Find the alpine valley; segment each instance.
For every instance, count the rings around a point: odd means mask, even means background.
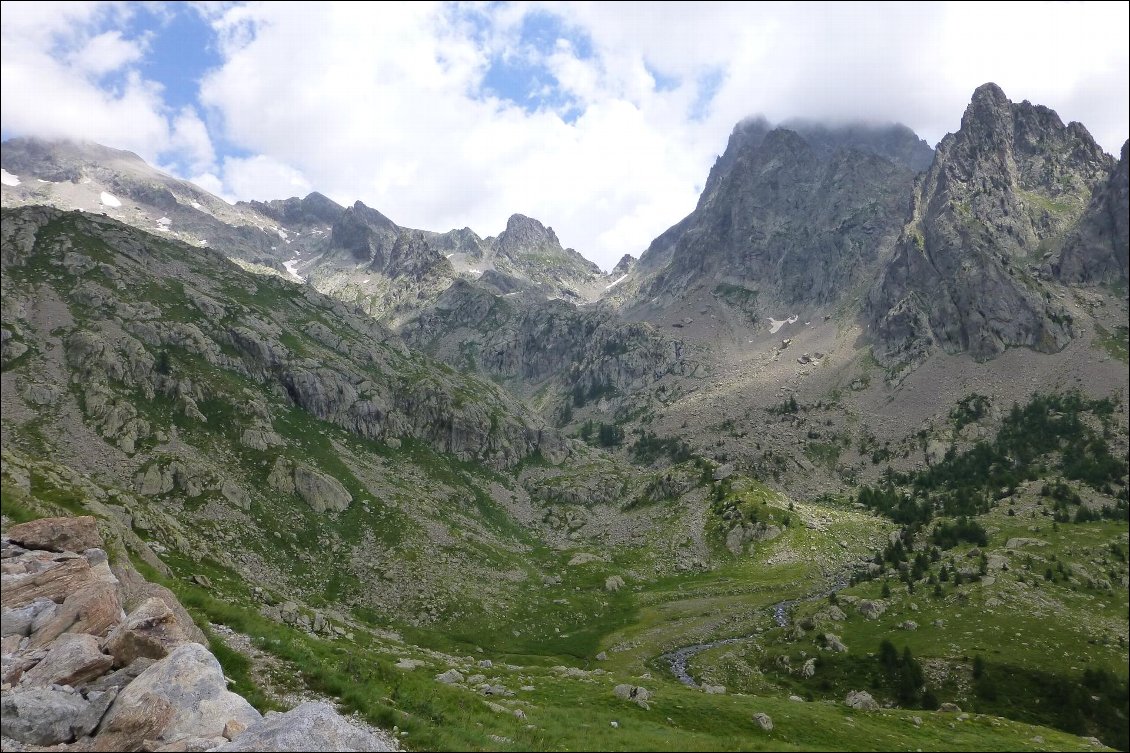
[[[906,127],[746,120],[736,126],[693,211],[607,275],[538,220],[515,213],[496,235],[407,228],[360,202],[344,208],[323,195],[231,204],[107,145],[16,138],[2,144],[3,726],[4,750],[288,750],[278,735],[345,723],[350,733],[321,749],[499,750],[1129,750],[1128,405],[1129,146],[1112,158],[1080,126],[987,83],[976,90],[957,130],[932,148]],[[186,661],[213,679],[187,688]]]

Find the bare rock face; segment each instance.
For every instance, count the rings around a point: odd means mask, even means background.
[[[182,348],[225,373],[251,380],[315,417],[369,439],[412,437],[423,440],[437,450],[497,468],[511,467],[537,451],[548,457],[561,457],[564,440],[543,420],[491,382],[458,374],[407,350],[397,337],[375,322],[308,288],[297,296],[288,284],[238,271],[218,256],[169,240],[154,244],[152,236],[107,218],[34,206],[3,210],[5,300],[33,295],[16,272],[36,258],[56,258],[46,238],[61,232],[71,244],[103,244],[114,252],[89,275],[146,276],[159,280],[188,257],[201,279],[231,280],[238,285],[271,291],[278,304],[268,314],[243,316],[237,323],[163,320],[160,307],[150,302],[133,303],[118,289],[82,280],[83,305],[96,307],[97,321],[62,338],[66,366],[82,386],[82,405],[87,423],[129,455],[137,452],[154,433],[118,386],[172,398],[191,422],[208,423],[199,406],[207,397],[200,386],[170,373],[166,348]],[[214,464],[171,454],[142,464],[134,474],[134,490],[146,497],[179,494],[194,498],[222,489],[227,475],[214,472]],[[234,422],[241,438],[247,428],[252,445],[272,447],[282,438],[265,429],[269,415],[253,415]],[[174,294],[180,311],[214,309],[206,293],[185,287]],[[78,303],[69,278],[60,272],[57,304],[63,312]],[[17,308],[5,330],[35,331],[25,308]],[[20,395],[42,380],[29,372],[12,371]],[[281,343],[283,331],[308,333],[301,348],[316,358]],[[346,326],[337,334],[318,322],[317,310],[329,311]],[[235,504],[245,508],[250,502],[236,491]]]
[[[294,487],[299,496],[305,501],[317,512],[333,511],[337,512],[344,511],[352,501],[352,496],[338,480],[320,473],[307,465],[299,463],[294,468]]]
[[[92,579],[90,563],[84,558],[72,558],[57,562],[51,562],[46,569],[36,573],[21,576],[3,575],[4,605],[9,608],[16,608],[31,604],[37,600],[45,598],[57,603],[61,602],[70,594],[76,591],[79,585]]]
[[[88,583],[67,596],[52,618],[36,630],[31,641],[31,646],[45,646],[63,633],[88,633],[95,636],[103,636],[124,617],[116,582],[99,581]]]
[[[916,172],[928,161],[932,150],[905,126],[828,128],[796,122],[776,129],[763,119],[750,119],[736,125],[725,152],[713,166],[695,212],[657,238],[641,258],[637,268],[650,275],[631,307],[645,311],[657,300],[660,306],[698,287],[756,318],[766,313],[759,309],[770,304],[825,304],[838,300],[862,280],[897,239]]]
[[[875,711],[879,709],[879,705],[869,693],[865,691],[852,691],[845,697],[845,705],[857,710],[866,711]]]
[[[115,667],[126,667],[139,658],[161,659],[177,646],[191,641],[173,612],[160,598],[150,597],[128,615],[125,621],[114,628],[105,640],[104,648],[111,656]]]
[[[27,686],[67,685],[79,687],[88,681],[98,677],[110,668],[113,661],[112,657],[101,652],[97,638],[87,633],[67,633],[59,636],[51,645],[50,649],[38,664],[23,674],[20,683]]]
[[[269,714],[236,736],[232,741],[211,749],[217,751],[309,751],[317,753],[335,751],[389,751],[397,749],[386,740],[358,727],[338,714],[332,707],[325,703],[307,702],[285,713]]]
[[[1130,274],[1130,171],[1130,140],[1123,145],[1120,158],[1108,180],[1097,187],[1083,216],[1064,242],[1063,249],[1049,261],[1049,272],[1064,282],[1098,283],[1125,282]]]
[[[608,310],[578,308],[562,300],[524,301],[518,298],[501,298],[482,285],[458,279],[437,298],[433,306],[405,325],[401,332],[410,344],[462,368],[473,368],[497,377],[533,382],[556,378],[571,395],[573,404],[578,405],[601,394],[626,392],[646,386],[668,374],[691,374],[697,367],[684,343],[663,335],[651,324],[625,322]],[[556,463],[567,454],[559,442],[547,432],[540,437],[539,448],[544,457]]]
[[[171,593],[161,587],[145,583],[133,569],[119,567],[120,579],[112,572],[103,549],[88,547],[82,552],[25,549],[5,534],[0,542],[4,567],[4,655],[0,704],[3,708],[3,735],[19,743],[35,745],[78,744],[85,750],[139,750],[147,740],[159,740],[178,749],[203,750],[224,742],[221,732],[258,721],[260,715],[242,698],[229,692],[219,662],[200,643],[188,642],[190,637],[203,637]],[[20,533],[21,541],[51,544],[60,540],[55,532],[70,528],[67,520],[47,519],[32,529],[50,532],[37,539]],[[123,601],[141,601],[127,619],[121,606]],[[71,538],[79,547],[92,542],[80,536]],[[93,520],[78,521],[80,531]],[[110,672],[116,661],[121,670]]]
[[[27,549],[44,550],[54,552],[72,551],[81,552],[91,548],[101,548],[105,545],[97,529],[97,521],[93,516],[44,518],[13,526],[6,532],[12,542]]]
[[[186,737],[221,737],[226,724],[232,719],[251,726],[261,718],[259,713],[243,698],[227,690],[224,676],[217,659],[200,644],[190,643],[182,645],[160,661],[151,666],[121,691],[105,717],[99,735],[123,744],[138,732],[138,720],[151,719],[143,738],[132,741],[138,744],[144,739],[162,738],[170,741]],[[151,709],[159,709],[159,713],[151,714]]]
[[[113,692],[92,694],[90,700],[77,692],[45,687],[17,689],[4,694],[0,701],[0,727],[4,736],[29,744],[46,746],[73,742],[78,738],[88,734],[96,727],[105,709],[105,702],[113,700]]]
[[[5,605],[2,610],[0,621],[0,634],[4,637],[12,636],[25,637],[31,634],[34,624],[39,617],[49,610],[53,611],[55,607],[55,602],[48,598],[41,597],[23,606],[13,608]],[[7,593],[4,597],[7,601]]]
[[[1113,163],[1079,123],[1064,125],[1053,110],[1025,102],[1011,103],[995,83],[978,87],[956,133],[947,135],[938,146],[934,162],[914,190],[911,219],[902,232],[893,258],[872,290],[867,305],[878,339],[875,358],[898,374],[918,366],[932,351],[968,352],[978,359],[988,359],[1011,347],[1022,346],[1045,352],[1059,351],[1072,337],[1071,316],[1055,303],[1036,275],[1041,257],[1054,249],[1079,219],[1094,188],[1108,179]]]
[[[128,610],[135,610],[150,598],[160,599],[176,618],[177,629],[183,632],[187,641],[202,644],[207,644],[207,638],[197,626],[171,590],[158,584],[148,582],[133,568],[115,568],[114,572],[120,584],[123,606]]]

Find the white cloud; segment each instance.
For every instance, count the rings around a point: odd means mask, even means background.
[[[206,125],[193,107],[184,107],[176,116],[172,123],[170,146],[187,162],[189,172],[206,170],[214,164],[216,156]]]
[[[224,186],[238,198],[268,200],[276,198],[297,195],[303,196],[312,191],[313,187],[303,175],[293,168],[270,157],[260,155],[248,158],[226,157],[223,162]]]
[[[223,199],[229,203],[234,204],[236,199],[227,195],[223,181],[215,174],[211,172],[206,172],[197,174],[189,175],[188,180],[208,192]]]
[[[213,158],[210,136],[191,107],[176,113],[165,105],[161,84],[144,78],[137,67],[145,55],[149,41],[145,32],[128,39],[120,28],[136,13],[131,4],[94,2],[60,3],[20,3],[3,3],[2,44],[0,71],[3,81],[3,103],[0,124],[5,133],[35,135],[40,137],[85,139],[136,152],[155,165],[162,154],[174,152],[176,158],[184,157],[191,169],[205,169]]]
[[[657,232],[693,208],[696,186],[705,177],[704,154],[688,152],[675,140],[689,96],[685,90],[655,97],[652,78],[639,59],[611,72],[598,60],[582,60],[564,43],[545,62],[563,81],[584,110],[571,124],[551,109],[528,112],[515,103],[478,95],[492,50],[528,57],[503,30],[479,45],[439,6],[380,6],[373,10],[320,4],[292,9],[287,6],[241,7],[217,24],[225,34],[227,62],[204,82],[202,100],[222,118],[226,138],[257,154],[269,155],[299,172],[309,184],[344,203],[360,198],[402,224],[439,230],[469,225],[485,235],[502,230],[509,214],[520,211],[554,226],[562,240],[610,267],[624,252],[639,252]],[[236,196],[250,198],[228,175],[225,162],[224,182]],[[254,34],[247,30],[248,14],[254,13]],[[254,198],[282,195],[276,190]]]
[[[69,63],[78,70],[96,77],[118,70],[128,64],[138,61],[142,57],[144,45],[138,41],[124,39],[119,31],[107,31],[90,38],[79,48],[69,55]]]
[[[359,198],[404,225],[440,230],[468,225],[484,235],[500,231],[513,211],[553,224],[560,238],[608,268],[625,252],[635,253],[692,209],[708,171],[736,121],[758,112],[776,121],[797,117],[904,122],[933,144],[955,128],[975,86],[994,80],[1015,100],[1029,99],[1085,124],[1107,150],[1116,153],[1128,133],[1128,4],[1027,4],[1021,12],[1006,4],[686,3],[544,3],[493,4],[207,3],[194,6],[213,25],[222,62],[202,83],[198,108],[169,109],[157,84],[138,75],[149,39],[121,31],[132,4],[3,5],[4,131],[80,136],[135,150],[150,159],[165,152],[211,191],[230,198],[275,198],[316,189],[345,204]],[[532,91],[501,92],[488,74],[499,59],[537,79]],[[532,18],[549,38],[532,45],[522,34]],[[94,82],[109,71],[116,87],[102,89]],[[216,161],[215,143],[238,155]]]
[[[624,252],[638,253],[657,235],[692,209],[708,170],[736,121],[757,112],[779,121],[793,117],[904,121],[932,143],[956,127],[973,88],[994,79],[1013,97],[1062,107],[1065,119],[1083,120],[1108,149],[1117,149],[1126,135],[1126,25],[1110,21],[1110,8],[1089,8],[1074,21],[1075,7],[1038,7],[1019,18],[1006,6],[939,5],[542,3],[476,7],[478,26],[441,5],[407,4],[359,9],[347,4],[235,6],[215,17],[223,38],[227,62],[204,83],[202,99],[222,120],[226,137],[253,153],[268,155],[341,202],[361,198],[402,224],[438,229],[468,225],[485,234],[499,231],[511,212],[530,214],[555,227],[561,239],[608,267]],[[543,66],[562,106],[526,111],[521,104],[481,94],[492,56],[526,66]],[[558,14],[564,31],[551,50],[539,50],[521,41],[522,20],[529,13]],[[697,120],[690,117],[711,75],[717,88]],[[262,192],[271,186],[239,176],[239,184]],[[591,42],[591,55],[577,49],[578,32]],[[1096,98],[1095,73],[1100,72],[1106,96]],[[235,195],[244,195],[225,171],[224,182]],[[562,118],[569,106],[579,108],[569,122]]]

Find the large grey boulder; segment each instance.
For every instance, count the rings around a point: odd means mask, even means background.
[[[845,704],[851,708],[863,711],[874,711],[879,709],[879,705],[869,693],[865,691],[852,691],[845,697]]]
[[[116,692],[92,693],[86,698],[76,692],[46,687],[36,688],[18,688],[4,694],[0,701],[0,730],[4,736],[29,744],[45,746],[72,742],[79,737],[89,734],[98,724],[110,703],[114,698]]]
[[[233,720],[250,726],[261,719],[261,715],[243,698],[227,690],[226,681],[218,661],[203,645],[188,643],[179,647],[163,659],[153,664],[122,690],[107,714],[99,734],[103,747],[112,744],[124,749],[145,739],[162,739],[170,742],[187,737],[220,737],[229,721]]]
[[[190,638],[182,628],[174,613],[162,599],[155,597],[149,597],[106,637],[105,648],[112,655],[115,667],[126,667],[139,657],[159,659],[164,657],[179,645],[189,642]]]
[[[214,751],[308,751],[315,753],[334,751],[388,751],[397,750],[389,742],[354,724],[336,712],[330,705],[320,702],[307,702],[285,713],[271,713],[229,742],[212,749]]]
[[[840,637],[832,633],[826,633],[824,636],[825,645],[828,650],[838,653],[844,653],[848,651],[848,647],[843,643]]]
[[[91,635],[83,633],[65,633],[54,640],[44,658],[35,666],[23,674],[19,683],[30,686],[69,685],[77,687],[100,676],[109,669],[113,661],[111,657],[101,652],[98,639]]]
[[[646,710],[650,707],[647,702],[651,699],[651,692],[641,686],[635,686],[628,684],[621,684],[614,687],[613,692],[616,697],[625,700],[633,701]]]
[[[857,608],[860,614],[867,619],[872,620],[876,619],[884,613],[887,607],[885,602],[868,600],[864,600],[859,603]]]
[[[41,597],[23,606],[15,608],[4,607],[0,613],[0,636],[16,635],[23,636],[28,636],[32,631],[36,618],[46,610],[54,608],[55,602],[45,597]]]
[[[434,677],[436,681],[447,684],[455,684],[463,682],[464,676],[456,669],[452,668],[443,673],[438,674]]]
[[[1079,221],[1094,190],[1107,180],[1116,165],[1079,123],[1064,124],[1053,110],[1026,102],[1012,104],[998,86],[989,82],[975,91],[957,132],[944,137],[937,147],[935,160],[913,191],[910,222],[905,228],[867,303],[877,340],[873,355],[886,367],[901,375],[917,366],[934,351],[966,352],[983,361],[1014,347],[1028,347],[1041,352],[1059,352],[1073,336],[1072,317],[1031,270],[1029,260],[1057,247],[1061,237]],[[1113,229],[1077,235],[1079,242],[1053,265],[1052,272],[1067,280],[1113,280],[1125,275],[1125,262],[1116,258]],[[1101,223],[1109,207],[1120,203],[1098,198],[1093,217]]]
[[[338,480],[322,474],[310,467],[300,463],[295,466],[294,473],[294,484],[296,492],[305,501],[317,512],[336,511],[345,511],[352,501],[352,496]]]
[[[9,540],[29,550],[43,550],[57,552],[69,551],[82,552],[91,548],[100,548],[104,546],[101,536],[98,532],[96,519],[92,516],[43,518],[12,526],[7,532]]]

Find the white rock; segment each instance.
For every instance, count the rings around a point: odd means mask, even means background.
[[[269,715],[249,727],[232,741],[211,749],[213,751],[307,751],[317,753],[332,751],[389,751],[398,750],[390,742],[356,725],[336,712],[329,704],[318,702],[307,702],[285,713]]]
[[[171,710],[169,717],[156,731],[150,731],[150,740],[159,737],[171,742],[186,737],[221,737],[228,722],[233,719],[250,727],[261,719],[261,715],[244,698],[227,690],[227,684],[219,661],[203,646],[197,643],[187,643],[177,648],[163,659],[152,665],[122,690],[107,714],[99,734],[120,731],[153,708],[165,707]]]

